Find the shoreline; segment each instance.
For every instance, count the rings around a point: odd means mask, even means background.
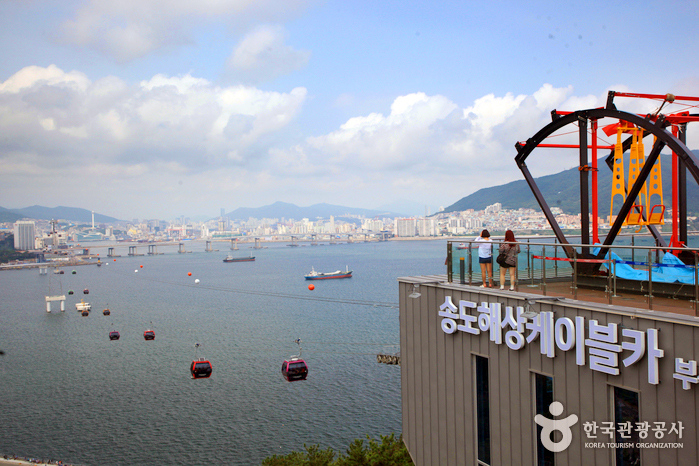
[[[24,466],[28,465],[39,466],[74,466],[69,463],[65,463],[61,461],[46,461],[38,459],[20,457],[22,458],[10,458],[0,457],[0,466]]]

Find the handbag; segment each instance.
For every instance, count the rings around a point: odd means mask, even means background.
[[[510,265],[506,263],[507,255],[506,253],[502,252],[497,256],[496,261],[501,267],[510,267]]]

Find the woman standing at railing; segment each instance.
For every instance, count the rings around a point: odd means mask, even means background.
[[[498,258],[498,262],[500,266],[500,289],[505,289],[505,276],[507,271],[509,271],[510,279],[510,290],[514,290],[517,277],[517,255],[520,251],[520,247],[516,242],[514,234],[511,230],[507,230],[505,236],[505,242],[500,244],[499,249],[499,253],[504,255],[504,261],[501,261],[499,256]]]
[[[487,229],[484,229],[479,237],[474,241],[483,243],[479,245],[479,261],[483,282],[481,287],[493,287],[493,276],[492,253],[492,241],[489,233]],[[490,278],[490,285],[486,284]]]

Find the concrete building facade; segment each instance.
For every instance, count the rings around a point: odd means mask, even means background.
[[[14,223],[14,248],[17,250],[32,250],[36,248],[35,244],[36,240],[35,226],[35,222],[31,221],[23,221],[21,220]]]
[[[444,276],[399,278],[403,438],[416,465],[694,465],[698,463],[699,390],[698,386],[699,317],[515,292],[492,290],[447,282]]]

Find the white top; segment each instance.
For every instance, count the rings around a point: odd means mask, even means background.
[[[474,240],[477,242],[483,242],[484,244],[479,244],[479,258],[492,258],[492,240],[489,238],[484,238],[479,236]]]

